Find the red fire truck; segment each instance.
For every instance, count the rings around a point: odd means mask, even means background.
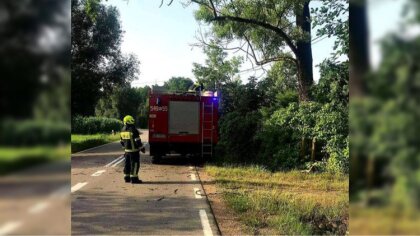
[[[167,91],[161,87],[153,86],[149,93],[149,133],[150,155],[153,156],[153,163],[158,163],[164,155],[171,153],[178,153],[182,155],[192,154],[194,156],[200,156],[204,159],[213,157],[213,146],[218,142],[218,99],[217,94],[209,91],[185,92],[171,92]]]

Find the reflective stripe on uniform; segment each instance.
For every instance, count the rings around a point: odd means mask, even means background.
[[[139,149],[125,149],[125,152],[139,152]]]
[[[137,163],[134,163],[134,165],[132,169],[132,173],[130,174],[134,175],[137,175],[136,171],[137,167]]]
[[[130,139],[132,151],[134,152],[136,150],[135,147],[133,138]]]
[[[121,132],[120,135],[123,140],[127,140],[128,143],[128,139],[130,141],[132,149],[125,149],[125,152],[137,152],[140,150],[138,149],[134,149],[135,145],[133,137],[133,133],[128,131],[123,131],[125,132]]]
[[[132,132],[121,132],[120,135],[122,139],[126,139],[127,140],[132,138]]]

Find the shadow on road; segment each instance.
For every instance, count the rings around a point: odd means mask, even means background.
[[[180,154],[171,154],[162,157],[160,162],[159,165],[164,165],[183,166],[187,166],[191,165],[192,159],[188,157],[179,155]]]
[[[119,195],[103,192],[99,193],[83,193],[82,198],[72,202],[72,234],[77,235],[100,234],[167,234],[194,235],[203,233],[198,215],[199,205],[190,203],[196,199],[188,199],[184,197],[160,196],[140,196],[136,197],[123,195]]]

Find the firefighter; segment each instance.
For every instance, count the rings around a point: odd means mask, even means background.
[[[142,181],[138,178],[138,174],[140,165],[140,151],[145,152],[145,150],[141,141],[139,132],[134,125],[135,121],[133,117],[129,115],[126,115],[123,120],[124,126],[120,134],[121,140],[120,142],[125,150],[125,154],[124,155],[125,159],[124,174],[124,178],[125,182],[130,182],[134,184],[142,183]]]
[[[203,84],[202,83],[194,82],[194,84],[189,87],[188,91],[191,92],[199,92],[203,90],[204,88]]]

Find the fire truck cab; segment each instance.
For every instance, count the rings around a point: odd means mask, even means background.
[[[196,157],[200,157],[203,159],[211,158],[213,154],[213,146],[218,142],[218,99],[217,94],[209,91],[183,92],[170,92],[159,86],[153,86],[149,93],[149,135],[150,155],[153,156],[153,163],[159,163],[162,156],[171,153],[178,153],[182,155],[190,154]]]

